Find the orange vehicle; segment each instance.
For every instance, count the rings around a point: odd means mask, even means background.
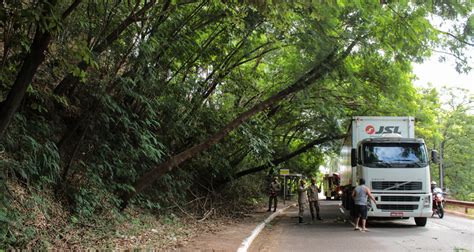
[[[336,200],[342,199],[341,198],[343,192],[343,189],[340,184],[341,180],[340,179],[340,175],[337,173],[333,173],[331,174],[325,174],[323,178],[323,182],[324,194],[327,200],[330,200],[332,197]]]

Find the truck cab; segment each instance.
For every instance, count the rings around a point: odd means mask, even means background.
[[[367,185],[371,190],[373,195],[377,201],[377,205],[371,205],[368,215],[376,217],[415,217],[416,224],[422,226],[426,225],[426,217],[432,216],[432,206],[429,176],[430,178],[429,160],[425,144],[423,139],[413,138],[389,137],[383,137],[379,138],[371,138],[360,141],[356,150],[355,170],[356,178],[363,178],[367,181]]]
[[[338,159],[331,171],[341,175],[341,184],[344,188],[342,199],[342,205],[348,210],[352,209],[353,202],[351,195],[353,188],[357,186],[357,182],[361,177],[366,181],[366,185],[370,188],[377,204],[368,203],[369,207],[368,217],[395,218],[407,218],[414,217],[416,225],[425,227],[428,217],[432,216],[432,206],[430,186],[430,174],[429,159],[424,139],[415,138],[415,119],[409,116],[401,117],[386,117],[356,116],[352,119]]]

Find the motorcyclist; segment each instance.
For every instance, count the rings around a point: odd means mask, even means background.
[[[437,188],[437,183],[434,181],[432,181],[431,184],[431,190],[433,194],[436,193],[442,193],[442,189],[438,187]]]
[[[441,188],[439,187],[437,187],[437,185],[435,181],[433,181],[431,182],[431,186],[433,201],[433,214],[432,216],[436,214],[441,218],[443,218],[444,214],[443,204],[444,204],[443,192]]]
[[[434,189],[435,188],[437,183],[435,181],[431,181],[431,189],[432,193]]]

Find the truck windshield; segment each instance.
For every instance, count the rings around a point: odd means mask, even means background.
[[[370,167],[423,167],[427,165],[427,155],[425,149],[424,144],[420,143],[365,143],[363,146],[363,165]]]

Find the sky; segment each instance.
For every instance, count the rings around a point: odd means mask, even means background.
[[[447,57],[446,62],[439,62],[438,58],[440,55],[435,53],[422,64],[413,64],[413,73],[417,76],[417,80],[414,81],[414,86],[426,88],[430,85],[440,91],[442,87],[457,87],[467,89],[468,91],[467,97],[474,97],[474,48],[471,47],[467,52],[471,58],[469,64],[472,69],[468,74],[460,74],[455,69],[454,59]],[[442,94],[444,93],[439,92],[440,96],[439,97],[443,107],[448,109],[450,108],[446,105],[450,97]],[[459,104],[467,101],[460,97],[459,97],[454,101]],[[474,115],[474,106],[466,112]]]
[[[414,83],[416,87],[428,87],[428,83],[440,90],[443,86],[452,87],[458,87],[468,89],[471,94],[474,94],[474,48],[467,46],[466,53],[470,58],[470,62],[468,63],[472,69],[468,74],[460,74],[456,71],[453,57],[451,57],[445,54],[446,60],[445,62],[439,62],[440,53],[434,52],[431,57],[421,64],[413,64],[413,72],[419,78]],[[455,22],[445,20],[435,16],[431,16],[430,21],[434,26],[441,30],[457,33],[452,31],[454,24],[462,25],[466,23],[466,20],[462,20]],[[440,51],[444,51],[441,48]]]
[[[413,72],[419,78],[414,83],[416,87],[428,87],[428,83],[430,83],[439,90],[442,86],[453,87],[459,87],[467,89],[474,95],[474,69],[470,71],[468,75],[464,74],[459,74],[455,69],[454,63],[452,60],[448,60],[445,62],[439,62],[438,59],[439,55],[435,54],[429,59],[422,64],[413,64]],[[474,49],[471,49],[469,54],[474,55]],[[471,61],[471,67],[474,68],[474,63]],[[471,59],[474,60],[474,57]]]

